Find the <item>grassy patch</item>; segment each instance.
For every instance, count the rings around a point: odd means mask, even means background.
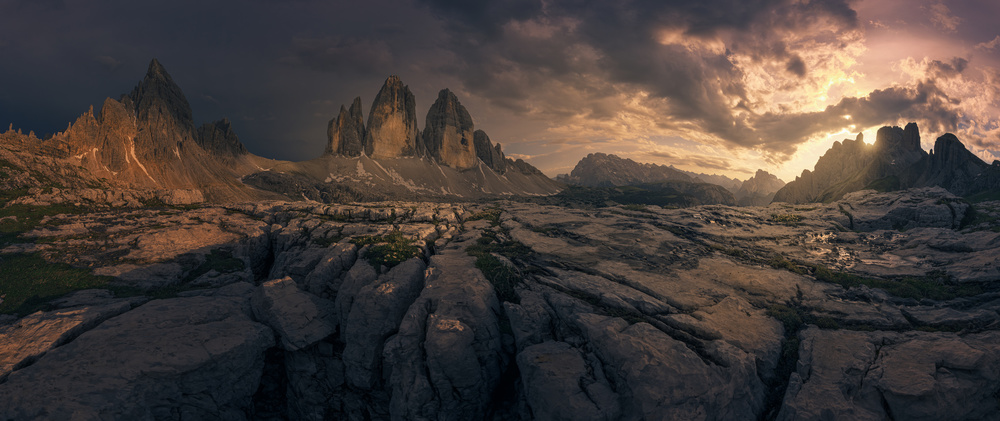
[[[796,225],[805,219],[803,216],[794,214],[772,214],[770,218],[771,221],[774,222],[789,225]]]
[[[740,259],[745,259],[750,257],[748,253],[743,250],[738,248],[728,247],[714,243],[709,245],[710,249],[716,250],[724,254]]]
[[[486,220],[490,222],[492,226],[498,226],[500,223],[500,216],[503,210],[498,207],[492,207],[475,213],[467,219],[467,221]]]
[[[854,229],[854,218],[852,213],[845,209],[842,205],[838,204],[839,211],[847,217],[848,217],[849,221],[849,227],[850,229]]]
[[[953,284],[949,279],[935,276],[917,277],[908,276],[892,279],[869,278],[843,272],[832,271],[825,267],[816,265],[813,269],[813,274],[818,280],[837,284],[847,288],[864,285],[873,288],[883,289],[888,293],[898,297],[919,299],[948,300],[961,296],[977,295],[984,292],[981,286],[970,284]]]
[[[383,266],[390,268],[395,266],[411,258],[423,255],[419,246],[413,245],[414,240],[404,237],[401,232],[395,231],[384,235],[362,236],[350,240],[359,247],[370,246],[365,257],[370,264],[377,269]]]
[[[819,281],[836,284],[846,288],[856,287],[864,285],[873,288],[879,288],[896,297],[917,299],[948,300],[965,296],[974,296],[986,292],[982,285],[967,283],[956,283],[945,273],[938,271],[928,272],[926,276],[921,277],[911,276],[904,276],[884,279],[864,276],[833,270],[821,265],[789,261],[781,256],[776,256],[768,263],[772,268],[788,270],[801,275],[810,274]]]
[[[467,253],[476,258],[476,266],[492,284],[497,295],[500,300],[518,303],[519,299],[514,287],[522,282],[522,274],[510,264],[517,259],[524,259],[532,253],[531,249],[522,243],[501,237],[498,233],[491,230],[484,230],[477,242],[466,249]],[[509,259],[511,263],[505,262],[498,258],[494,253]]]
[[[769,263],[770,266],[777,269],[784,269],[794,273],[802,275],[807,273],[807,269],[779,255],[773,258]]]
[[[29,231],[40,225],[43,218],[62,214],[77,214],[89,212],[89,208],[75,206],[64,204],[59,204],[47,206],[36,206],[20,204],[12,204],[0,209],[0,245],[24,241],[18,237],[24,233]]]
[[[0,305],[0,313],[25,315],[44,308],[47,302],[77,290],[106,287],[111,277],[92,275],[89,269],[75,268],[67,264],[48,262],[36,253],[34,254],[21,254],[5,255],[0,258],[0,296],[4,300]]]
[[[972,228],[982,230],[989,230],[995,232],[1000,232],[1000,210],[996,209],[986,209],[981,205],[972,204],[967,210],[961,222],[961,228]]]

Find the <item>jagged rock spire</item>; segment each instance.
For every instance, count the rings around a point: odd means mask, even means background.
[[[458,169],[467,169],[476,166],[478,159],[473,137],[474,125],[470,114],[449,89],[444,89],[439,92],[438,98],[428,111],[423,136],[423,140],[429,154],[443,164]]]
[[[364,146],[365,153],[374,158],[393,158],[405,156],[414,156],[417,151],[417,142],[418,134],[414,96],[407,86],[403,84],[399,77],[393,75],[386,80],[373,102],[366,127]]]
[[[349,110],[342,105],[339,115],[328,123],[328,142],[325,153],[329,155],[334,154],[349,156],[358,156],[363,152],[366,130],[363,120],[361,98],[357,97],[353,102]]]

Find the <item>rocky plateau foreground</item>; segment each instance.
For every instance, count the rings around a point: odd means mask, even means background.
[[[308,202],[266,202],[238,205],[167,205],[51,214],[3,248],[0,265],[40,258],[46,265],[84,272],[95,285],[51,298],[38,293],[0,321],[0,419],[332,419],[453,420],[460,419],[683,420],[1000,419],[1000,221],[1000,202],[967,203],[938,187],[890,193],[856,192],[829,204],[735,207],[716,205],[677,209],[636,206],[578,209],[510,201],[480,204],[382,203],[331,205]]]

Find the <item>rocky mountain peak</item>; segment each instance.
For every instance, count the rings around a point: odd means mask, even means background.
[[[909,123],[902,129],[897,126],[885,126],[879,129],[876,136],[875,148],[877,152],[886,163],[897,166],[908,166],[918,161],[927,154],[921,149],[919,130],[916,123]]]
[[[429,154],[443,164],[458,169],[468,169],[477,165],[477,150],[474,141],[474,126],[471,116],[467,110],[450,90],[444,89],[439,92],[438,98],[430,108],[427,115],[423,137],[424,144]]]
[[[338,116],[330,121],[328,125],[328,142],[325,154],[335,154],[347,156],[360,156],[364,149],[364,145],[366,129],[363,120],[361,98],[356,96],[349,110],[342,105]]]
[[[389,76],[376,96],[373,102],[366,127],[364,146],[364,152],[374,158],[393,158],[405,156],[414,156],[417,151],[418,134],[414,96],[407,86],[396,76]]]
[[[669,181],[695,182],[692,177],[668,166],[637,162],[627,158],[621,158],[613,154],[597,153],[591,153],[579,161],[568,177],[570,183],[593,187],[612,187]]]
[[[753,177],[743,182],[740,188],[734,195],[739,205],[744,206],[766,206],[773,198],[776,192],[785,186],[785,182],[779,179],[775,176],[759,168]]]
[[[761,169],[758,169],[754,176],[744,182],[741,190],[749,192],[769,194],[775,192],[786,184],[776,176],[769,173]]]
[[[173,118],[177,123],[188,126],[193,130],[192,110],[181,89],[173,80],[161,63],[154,58],[150,63],[144,79],[137,85],[129,96],[136,108],[136,114],[141,119],[145,119],[157,114]]]
[[[476,130],[473,134],[474,143],[477,156],[481,160],[489,167],[499,174],[506,173],[507,167],[506,158],[499,143],[494,146],[486,133],[482,130]]]
[[[216,156],[226,156],[235,157],[247,154],[248,152],[235,133],[229,120],[224,118],[224,119],[211,123],[206,123],[198,129],[197,143],[206,151]]]

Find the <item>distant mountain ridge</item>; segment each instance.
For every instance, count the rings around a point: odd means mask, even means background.
[[[763,206],[768,204],[776,191],[784,186],[784,182],[763,170],[758,170],[754,176],[745,181],[718,175],[701,174],[682,170],[669,166],[646,163],[639,163],[631,159],[619,157],[613,154],[591,153],[579,161],[570,174],[557,177],[557,180],[573,185],[595,188],[617,188],[628,186],[644,189],[652,204],[672,202],[672,205],[689,206],[701,204],[718,204],[748,206]],[[616,198],[637,201],[640,193],[627,191],[607,193],[610,201]],[[687,198],[665,199],[673,196],[690,196]]]
[[[190,106],[182,92],[158,60],[153,58],[144,77],[131,92],[116,99],[107,98],[97,115],[92,108],[82,115],[64,131],[46,139],[36,139],[33,134],[19,135],[10,131],[2,135],[3,143],[14,153],[34,153],[47,159],[46,164],[57,168],[58,179],[49,181],[65,187],[77,185],[102,186],[118,189],[194,189],[202,191],[207,199],[219,201],[244,200],[266,196],[240,182],[240,177],[259,170],[263,166],[269,166],[272,161],[249,154],[234,132],[228,120],[221,120],[196,128]]]
[[[560,185],[523,160],[512,160],[506,157],[499,143],[494,144],[484,131],[476,129],[471,115],[450,89],[442,89],[426,114],[423,131],[418,127],[414,95],[398,76],[389,76],[375,97],[365,125],[361,97],[356,97],[350,107],[342,106],[338,114],[328,122],[327,145],[322,156],[309,161],[281,163],[265,171],[252,174],[244,179],[249,184],[260,189],[288,194],[293,197],[322,201],[356,200],[476,198],[498,196],[532,196],[553,194],[562,189]]]
[[[744,181],[735,178],[731,178],[723,175],[699,173],[696,173],[692,171],[688,171],[671,166],[670,167],[690,176],[697,181],[712,184],[718,185],[724,188],[734,194],[738,192]]]
[[[484,132],[474,130],[471,116],[448,89],[443,90],[427,115],[427,128],[422,132],[417,128],[414,96],[397,76],[389,76],[372,105],[367,124],[363,123],[360,98],[329,122],[326,150],[319,165],[315,162],[298,163],[270,160],[249,153],[226,118],[196,127],[190,105],[182,91],[159,61],[153,58],[144,77],[129,94],[106,99],[98,114],[91,108],[64,131],[44,140],[11,128],[0,136],[0,158],[8,165],[40,177],[3,183],[6,188],[58,186],[64,188],[103,188],[133,190],[190,190],[200,192],[208,201],[221,202],[275,198],[327,200],[413,199],[502,195],[539,195],[556,193],[560,186],[528,163],[506,159],[499,144],[494,145]],[[416,162],[395,162],[406,157]]]
[[[774,196],[786,183],[775,176],[763,170],[758,169],[754,176],[742,182],[735,195],[738,205],[743,206],[766,206],[771,202]]]
[[[875,143],[871,145],[864,143],[861,133],[854,140],[846,139],[842,142],[836,142],[817,162],[813,170],[807,170],[776,193],[772,201],[793,203],[826,202],[838,200],[848,193],[864,189],[890,191],[918,187],[942,187],[959,196],[967,196],[997,189],[1000,185],[994,181],[1000,173],[1000,162],[989,165],[969,151],[953,134],[947,133],[939,137],[929,154],[921,148],[919,129],[915,123],[909,123],[904,128],[885,126],[878,130]]]
[[[591,187],[613,187],[670,181],[695,182],[694,178],[676,169],[667,166],[648,163],[639,163],[631,159],[619,157],[613,154],[597,153],[591,153],[579,161],[570,174],[559,179],[569,184]]]

